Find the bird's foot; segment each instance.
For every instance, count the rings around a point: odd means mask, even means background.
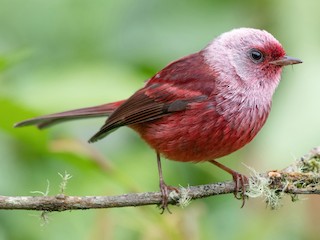
[[[233,179],[235,183],[234,195],[236,199],[242,200],[242,203],[241,208],[245,205],[246,195],[245,196],[246,186],[248,183],[249,182],[247,177],[231,169],[220,163],[215,160],[208,161],[213,164],[232,175]],[[239,193],[240,191],[241,189],[241,193]]]
[[[167,185],[163,182],[165,181],[160,181],[160,189],[162,196],[162,200],[160,206],[159,204],[159,208],[162,210],[161,214],[163,214],[166,209],[171,215],[171,211],[169,209],[168,205],[169,199],[169,195],[171,191],[176,191],[174,192],[179,193],[179,190],[177,188],[170,186]]]
[[[246,195],[245,196],[246,189],[246,185],[247,185],[249,180],[248,179],[246,176],[235,171],[232,171],[232,176],[235,183],[234,195],[236,199],[241,200],[242,200],[242,203],[241,208],[245,205]],[[241,189],[241,193],[239,193],[240,191]]]

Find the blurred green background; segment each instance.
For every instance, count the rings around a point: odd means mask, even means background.
[[[104,119],[98,119],[66,123],[45,131],[39,131],[34,128],[12,129],[15,122],[42,114],[100,104],[125,98],[142,86],[143,82],[171,61],[188,54],[199,50],[220,33],[242,26],[267,29],[282,43],[289,55],[300,58],[305,62],[301,65],[286,68],[283,73],[282,81],[274,97],[273,108],[266,125],[253,142],[238,152],[222,159],[223,163],[243,173],[250,174],[242,162],[261,172],[285,167],[319,143],[319,99],[320,79],[319,75],[320,33],[319,1],[248,1],[217,1],[201,0],[197,1],[147,0],[91,0],[0,0],[0,195],[35,195],[31,191],[45,191],[49,180],[51,196],[57,194],[61,180],[58,174],[66,171],[73,176],[68,185],[66,195],[107,195],[158,190],[158,177],[154,152],[129,128],[120,129],[102,141],[90,145],[85,142],[102,126]],[[241,202],[235,200],[231,194],[194,201],[186,208],[171,207],[173,214],[163,214],[154,206],[101,210],[75,211],[49,214],[49,223],[44,225],[38,212],[22,211],[0,211],[0,239],[190,239],[319,239],[319,228],[320,198],[316,196],[301,196],[299,201],[293,204],[287,196],[279,210],[273,211],[266,208],[263,199],[250,199],[244,208],[240,209]],[[218,181],[229,180],[230,176],[207,163],[197,164],[181,163],[164,160],[163,169],[166,182],[172,185],[195,185]]]

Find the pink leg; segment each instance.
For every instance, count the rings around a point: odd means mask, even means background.
[[[170,191],[176,191],[177,193],[179,192],[177,188],[170,186],[166,185],[164,181],[162,171],[160,154],[157,151],[157,160],[159,177],[159,181],[160,189],[162,196],[162,201],[160,206],[159,206],[162,211],[161,213],[162,215],[166,208],[168,212],[171,213],[171,212],[168,207],[168,200]]]
[[[248,183],[248,179],[246,176],[239,173],[233,170],[218,162],[214,160],[208,161],[225,171],[232,175],[233,179],[235,183],[234,195],[236,199],[239,199],[243,201],[242,204],[241,208],[244,206],[245,202],[245,198],[246,184]],[[242,194],[240,196],[238,193],[240,189],[242,190]]]

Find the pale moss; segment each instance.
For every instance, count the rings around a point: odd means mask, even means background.
[[[178,203],[179,201],[179,207],[180,205],[182,209],[183,208],[187,207],[190,203],[192,198],[189,195],[190,191],[189,189],[189,185],[188,188],[186,188],[180,187],[180,197]]]
[[[48,196],[50,189],[50,182],[47,178],[47,187],[45,192],[39,191],[30,191],[30,193],[35,194],[39,194],[43,196]]]
[[[251,198],[255,198],[260,197],[264,198],[268,206],[272,209],[276,209],[280,207],[281,205],[281,200],[284,195],[284,192],[270,188],[270,179],[267,177],[261,175],[252,168],[247,166],[247,167],[251,172],[251,178],[249,178],[249,185],[247,189],[246,190],[245,195]]]
[[[42,226],[42,227],[47,225],[48,223],[49,225],[49,212],[47,211],[43,211],[40,216],[40,220],[41,220],[40,226]]]
[[[61,178],[62,178],[62,182],[61,182],[59,187],[60,191],[59,190],[60,194],[64,194],[65,192],[68,181],[69,180],[72,178],[72,175],[69,174],[65,171],[64,175],[63,175],[59,173],[58,173]]]
[[[175,191],[171,191],[169,195],[169,199],[170,198],[178,202],[178,205],[182,208],[183,208],[187,207],[190,203],[193,197],[189,196],[190,190],[188,185],[188,188],[183,188],[185,187],[180,186],[179,193],[178,193]]]

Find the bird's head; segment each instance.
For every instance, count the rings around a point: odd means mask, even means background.
[[[233,81],[235,87],[241,86],[247,89],[259,89],[263,88],[270,89],[271,95],[279,82],[282,68],[287,65],[302,63],[301,60],[287,56],[281,44],[269,33],[267,31],[249,28],[239,28],[222,34],[211,42],[203,51],[206,61],[220,77],[220,79],[226,79],[227,84],[230,85]],[[233,79],[229,79],[231,75]]]

